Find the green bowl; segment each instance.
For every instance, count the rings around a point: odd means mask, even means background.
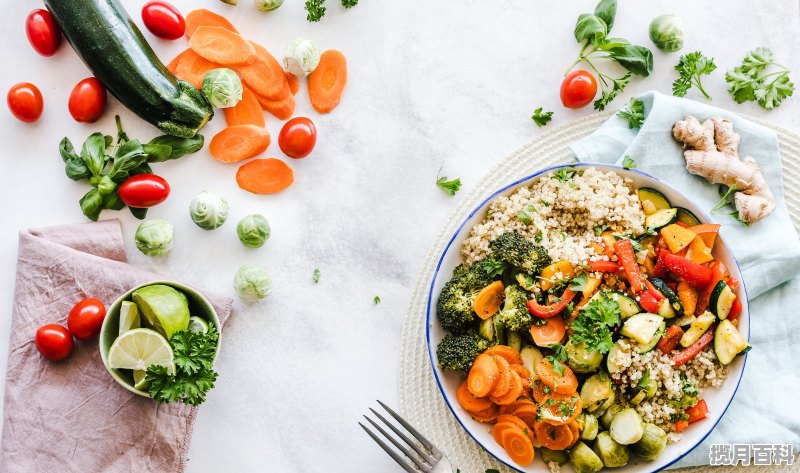
[[[200,317],[213,325],[217,330],[219,337],[214,358],[218,356],[222,339],[220,322],[217,313],[209,301],[201,294],[190,287],[180,283],[169,281],[153,281],[136,286],[118,298],[109,308],[101,328],[99,339],[99,349],[104,366],[111,376],[124,388],[136,394],[146,397],[151,397],[148,392],[140,390],[134,388],[132,377],[125,370],[111,369],[108,364],[108,353],[113,343],[119,335],[119,319],[121,306],[123,301],[131,301],[133,292],[143,287],[157,284],[170,286],[185,294],[188,300],[191,315]]]

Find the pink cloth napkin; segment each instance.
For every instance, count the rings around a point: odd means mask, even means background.
[[[6,473],[57,472],[181,472],[185,470],[188,448],[198,408],[178,403],[162,404],[130,392],[119,386],[103,367],[97,340],[76,343],[73,355],[60,362],[50,362],[39,355],[33,340],[37,328],[46,323],[66,324],[66,317],[73,304],[85,297],[97,297],[108,306],[120,295],[135,285],[164,278],[127,265],[119,220],[61,226],[21,232],[5,391],[0,470]],[[230,314],[232,300],[203,292],[216,309],[223,325]]]

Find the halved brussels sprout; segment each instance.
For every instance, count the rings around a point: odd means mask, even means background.
[[[604,466],[602,461],[592,449],[579,440],[572,448],[569,456],[571,464],[576,473],[598,473]]]
[[[609,429],[611,425],[613,419],[615,415],[621,411],[623,407],[617,404],[613,404],[609,406],[599,419],[600,425],[605,429]]]
[[[579,419],[579,424],[581,425],[580,432],[580,439],[582,440],[591,441],[595,439],[598,433],[599,427],[599,423],[597,418],[592,414],[586,413],[582,413]]]
[[[243,89],[241,81],[237,73],[230,69],[224,68],[218,68],[210,71],[205,75],[202,85],[202,92],[214,108],[227,108],[235,106],[242,99]]]
[[[598,351],[590,351],[583,342],[577,344],[570,340],[565,345],[568,357],[567,363],[574,372],[581,373],[589,373],[597,370],[603,362],[603,355]]]
[[[620,467],[626,465],[629,459],[629,454],[628,450],[625,446],[620,444],[613,439],[609,432],[604,431],[598,434],[594,445],[594,451],[602,461],[605,467]]]
[[[643,429],[643,434],[640,440],[631,446],[633,452],[643,459],[650,461],[654,460],[662,454],[667,444],[667,435],[664,430],[652,423],[645,423]]]
[[[319,50],[316,45],[310,38],[300,37],[295,39],[287,45],[284,56],[283,61],[284,68],[289,72],[299,78],[305,77],[316,69],[319,63],[321,55]]]
[[[643,437],[643,422],[640,415],[632,408],[625,408],[614,415],[609,428],[609,432],[614,440],[623,445],[629,445],[637,442]]]
[[[255,0],[256,8],[260,11],[272,11],[278,9],[283,4],[284,0]]]
[[[580,394],[584,409],[591,413],[594,412],[610,398],[614,396],[610,378],[605,372],[600,372],[593,375],[585,381],[581,389]]]

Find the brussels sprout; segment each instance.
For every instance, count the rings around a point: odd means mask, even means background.
[[[173,249],[174,228],[172,224],[164,220],[153,219],[142,222],[138,227],[135,234],[135,243],[138,249],[144,254],[148,256],[160,256],[168,253]]]
[[[240,240],[244,246],[251,248],[258,248],[264,245],[270,235],[270,227],[265,217],[259,214],[251,214],[240,221],[237,226],[237,233]]]
[[[284,0],[255,0],[256,8],[260,11],[272,11],[277,9],[282,6]]]
[[[567,363],[574,372],[581,373],[587,373],[595,371],[599,368],[603,360],[603,354],[598,351],[590,351],[584,343],[575,343],[570,339],[565,346],[568,357]]]
[[[596,411],[610,398],[614,395],[610,378],[605,372],[600,372],[593,375],[585,381],[580,391],[580,395],[584,408],[588,411],[592,413]]]
[[[614,440],[609,433],[604,431],[598,434],[594,446],[594,451],[602,461],[605,467],[620,467],[626,465],[629,459],[629,453],[627,448]]]
[[[541,449],[542,458],[545,463],[556,462],[554,463],[563,464],[568,461],[568,457],[566,452],[561,450],[551,450],[543,446]]]
[[[299,78],[306,76],[315,70],[319,63],[320,59],[320,53],[315,43],[310,39],[303,37],[299,37],[292,41],[286,48],[283,60],[284,68],[289,72]]]
[[[649,29],[649,36],[653,43],[661,50],[665,52],[674,52],[679,50],[683,47],[684,37],[681,20],[678,16],[670,14],[665,14],[654,18],[650,24]]]
[[[633,452],[645,460],[652,461],[662,454],[667,444],[667,434],[663,429],[651,423],[645,423],[644,425],[642,438],[636,443],[631,446]]]
[[[223,225],[227,219],[228,213],[228,204],[226,199],[215,194],[204,191],[193,198],[190,205],[190,214],[193,221],[201,228],[205,230],[213,230]]]
[[[617,404],[613,404],[607,408],[603,414],[599,419],[600,425],[605,429],[609,429],[611,425],[614,416],[624,408]]]
[[[580,432],[580,439],[583,440],[590,441],[595,439],[598,433],[599,427],[598,419],[593,414],[585,413],[581,413],[580,418],[579,424],[581,425]]]
[[[603,467],[603,462],[587,445],[580,441],[579,440],[572,448],[569,455],[571,464],[576,473],[598,473]]]
[[[266,271],[262,268],[253,264],[245,264],[237,272],[234,278],[234,286],[238,294],[243,300],[251,302],[266,298],[270,294],[272,287],[271,279]]]
[[[202,85],[202,92],[214,108],[227,108],[235,106],[242,98],[243,89],[241,81],[238,75],[232,70],[225,68],[218,68],[210,71],[205,75]]]
[[[632,408],[624,408],[613,416],[609,430],[611,435],[616,442],[625,445],[633,444],[639,441],[643,435],[643,422],[640,415]]]

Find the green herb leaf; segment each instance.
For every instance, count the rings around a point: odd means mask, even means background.
[[[577,291],[581,291],[584,289],[585,285],[588,281],[587,273],[583,272],[571,279],[569,286],[570,290],[577,292]]]
[[[690,88],[694,85],[708,99],[712,99],[703,88],[701,80],[701,75],[707,75],[714,71],[717,67],[712,59],[705,56],[699,51],[697,51],[681,56],[675,70],[679,72],[679,76],[673,83],[673,95],[681,97],[685,96]]]
[[[574,35],[578,43],[582,43],[587,41],[593,44],[597,44],[603,40],[607,34],[607,26],[603,20],[594,14],[583,13],[578,17],[574,31]]]
[[[522,222],[527,225],[532,223],[532,218],[528,212],[524,209],[521,209],[517,214],[517,218]]]
[[[353,7],[357,5],[359,0],[342,0],[341,2],[343,7],[347,8],[348,9]]]
[[[103,198],[97,188],[93,188],[79,200],[79,204],[84,215],[92,221],[97,221],[103,208]]]
[[[607,27],[607,32],[610,32],[614,24],[617,8],[617,0],[601,0],[598,4],[595,10],[595,15],[601,19]]]
[[[148,210],[147,208],[137,208],[129,207],[129,209],[132,215],[136,218],[140,220],[144,220],[146,218]]]
[[[558,181],[562,182],[566,182],[570,180],[576,173],[575,168],[569,167],[565,168],[561,168],[553,174],[551,178]]]
[[[98,176],[102,173],[105,162],[105,154],[106,144],[104,135],[101,133],[93,133],[84,142],[80,157],[82,158],[88,169],[94,176]]]
[[[488,258],[481,263],[484,271],[488,276],[493,278],[502,275],[505,270],[507,269],[508,265],[505,261],[499,261],[492,258]]]
[[[644,102],[641,100],[634,97],[630,99],[629,103],[624,108],[617,112],[617,115],[627,120],[629,128],[633,129],[637,129],[641,127],[644,121]]]
[[[600,236],[608,227],[608,225],[604,224],[602,225],[598,225],[594,227],[593,228],[594,233],[596,236]]]
[[[794,85],[789,77],[790,71],[785,66],[775,63],[772,49],[760,47],[748,52],[741,65],[726,73],[726,81],[729,85],[729,92],[737,103],[742,103],[748,101],[755,101],[763,108],[770,110],[780,105],[783,99],[792,96],[794,89]]]
[[[625,155],[627,156],[624,156],[622,164],[624,169],[632,169],[636,168],[636,161],[629,156]]]
[[[637,384],[637,387],[642,388],[646,388],[647,384],[649,381],[651,373],[650,367],[648,365],[644,373]]]
[[[320,279],[321,272],[319,268],[316,268],[313,270],[312,279],[314,283],[314,284],[318,284],[318,283]]]
[[[162,162],[168,160],[178,159],[188,154],[192,154],[202,149],[204,142],[204,137],[198,134],[191,138],[181,138],[169,135],[162,135],[154,138],[147,143],[144,147],[148,154],[148,162]],[[149,153],[148,145],[161,147],[166,146],[171,147],[168,155],[162,151],[154,156]]]
[[[585,343],[588,350],[605,354],[613,347],[612,328],[619,324],[621,320],[620,307],[616,300],[604,295],[593,300],[584,306],[572,324],[573,333],[571,340],[575,343]]]
[[[373,299],[374,304],[376,305],[380,303],[381,301],[381,300],[379,296],[375,296]]]
[[[617,79],[610,79],[613,84],[612,88],[609,90],[603,90],[601,97],[595,101],[593,105],[596,110],[603,111],[608,104],[621,93],[630,81],[631,77],[632,77],[630,71],[622,77]]]
[[[543,239],[543,234],[541,230],[539,230],[534,236],[534,241],[537,243],[541,243]]]
[[[147,370],[146,379],[149,383],[148,391],[153,398],[160,402],[181,402],[192,405],[198,405],[205,401],[206,395],[213,387],[218,374],[213,370],[213,361],[218,341],[218,333],[212,325],[207,332],[203,333],[192,332],[187,330],[176,332],[170,341],[173,350],[176,369],[174,374],[170,374],[165,366],[157,365],[151,365]]]
[[[548,346],[552,351],[553,349],[553,354],[547,357],[553,367],[553,371],[560,376],[564,375],[566,366],[562,363],[567,361],[568,355],[564,346],[560,344],[556,343]]]
[[[448,181],[446,176],[438,177],[436,182],[437,186],[449,195],[454,196],[461,187],[461,182],[458,178]]]
[[[628,44],[628,45],[617,46],[609,49],[610,58],[615,61],[627,70],[632,73],[639,76],[645,77],[649,76],[653,68],[653,58],[652,53],[648,48],[641,46]]]
[[[326,7],[323,7],[325,0],[305,0],[305,8],[307,12],[307,20],[310,22],[319,22],[326,12]]]
[[[552,119],[553,113],[552,111],[543,112],[542,107],[538,107],[534,112],[532,116],[532,119],[538,127],[542,127],[547,125]]]

